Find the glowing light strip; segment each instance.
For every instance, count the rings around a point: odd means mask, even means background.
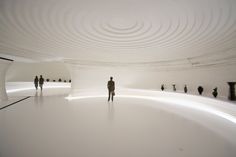
[[[9,89],[8,88],[7,93],[19,92],[22,91],[31,90],[35,90],[35,87],[27,87],[29,88],[25,88],[13,89]],[[48,89],[61,88],[70,88],[70,86],[54,86],[51,85],[43,87],[44,89]]]
[[[201,103],[192,101],[188,101],[180,99],[172,99],[160,97],[145,96],[129,95],[116,95],[116,97],[126,98],[130,98],[143,99],[155,101],[162,102],[166,103],[171,104],[177,105],[192,109],[209,113],[217,116],[227,120],[236,124],[236,117],[234,116],[209,106],[206,104]],[[65,98],[68,100],[82,99],[91,98],[99,98],[103,97],[105,98],[108,96],[104,95],[96,95],[94,96],[69,96]]]
[[[16,92],[28,90],[32,90],[34,88],[20,88],[18,89],[11,89],[7,90],[7,93],[11,93]]]

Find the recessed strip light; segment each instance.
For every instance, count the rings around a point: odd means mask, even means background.
[[[172,99],[168,97],[169,98],[161,97],[146,96],[134,95],[116,95],[116,97],[121,98],[127,98],[144,99],[149,100],[171,104],[180,106],[188,108],[195,110],[206,112],[216,116],[220,117],[236,124],[236,117],[220,110],[212,107],[206,104],[188,100],[185,100],[173,98]],[[65,98],[68,100],[74,100],[92,98],[105,98],[108,96],[104,95],[94,95],[92,96],[69,96]]]

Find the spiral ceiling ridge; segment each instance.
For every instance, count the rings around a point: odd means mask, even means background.
[[[208,61],[213,64],[217,64],[219,60],[225,63],[235,63],[236,53],[236,13],[236,1],[232,0],[180,0],[176,1],[168,0],[159,0],[155,1],[147,0],[139,0],[135,3],[133,0],[121,1],[98,1],[90,0],[86,2],[79,0],[43,0],[39,1],[25,0],[0,0],[0,34],[2,38],[0,40],[0,54],[13,55],[37,60],[56,59],[60,58],[68,60],[69,59],[84,61],[108,62],[127,63],[163,63],[163,61],[170,63],[181,60],[187,62],[191,59],[197,59],[199,63],[205,63],[205,58],[212,58],[207,56],[212,56],[215,60],[209,59]]]

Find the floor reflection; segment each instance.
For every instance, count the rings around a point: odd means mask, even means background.
[[[69,101],[62,96],[49,97],[46,92],[35,91],[31,93],[35,96],[26,101],[22,101],[8,109],[4,112],[0,112],[0,148],[1,156],[6,157],[31,157],[40,156],[49,157],[53,156],[62,157],[66,156],[75,157],[81,156],[92,157],[131,157],[155,157],[157,156],[194,157],[201,152],[201,156],[206,157],[214,156],[215,157],[235,157],[236,152],[235,148],[236,144],[234,140],[236,127],[233,123],[228,123],[208,114],[204,114],[188,109],[182,108],[169,104],[163,104],[144,99],[128,98],[119,97],[113,102],[107,102],[107,98],[92,98]],[[187,117],[189,114],[189,118],[184,118],[183,113]],[[223,133],[220,128],[223,128]]]
[[[43,92],[41,91],[35,91],[34,100],[35,104],[38,105],[42,105],[44,101],[43,98],[44,100],[43,96]]]
[[[108,102],[108,120],[112,121],[114,118],[114,106],[113,102]]]

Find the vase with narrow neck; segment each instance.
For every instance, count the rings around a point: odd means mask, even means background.
[[[235,86],[236,82],[228,82],[229,88],[229,94],[228,99],[232,101],[236,101],[235,90]]]

